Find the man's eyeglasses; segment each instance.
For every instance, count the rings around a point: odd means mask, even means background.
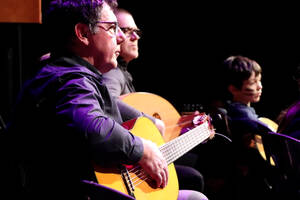
[[[118,27],[118,22],[102,21],[97,21],[97,23],[107,24],[111,25],[110,26],[106,28],[102,26],[97,26],[99,27],[105,30],[105,31],[109,31],[115,34],[115,36],[118,32],[119,26]]]
[[[131,37],[133,34],[134,33],[140,37],[142,36],[142,33],[140,29],[127,27],[120,27],[120,28],[127,37]]]

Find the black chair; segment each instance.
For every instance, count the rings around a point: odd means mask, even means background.
[[[10,197],[10,199],[19,199],[20,195],[19,191],[20,187],[19,182],[19,175],[18,170],[16,165],[14,165],[13,159],[14,159],[11,155],[11,151],[10,144],[8,140],[7,127],[1,115],[0,116],[0,163],[1,161],[0,170],[0,186],[1,184],[0,191],[0,199]]]
[[[87,199],[94,200],[105,198],[113,200],[135,200],[135,198],[120,192],[114,189],[108,187],[91,181],[83,180],[82,183],[82,187],[83,187],[85,192],[87,195]]]
[[[269,134],[264,134],[262,138],[266,155],[268,162],[272,158],[275,164],[275,167],[278,171],[279,176],[277,182],[274,186],[273,190],[275,191],[279,198],[292,200],[296,199],[300,199],[300,140],[291,137],[283,134],[272,132],[267,133]]]

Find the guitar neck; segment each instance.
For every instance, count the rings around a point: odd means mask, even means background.
[[[163,145],[159,148],[163,155],[167,161],[168,165],[172,163],[186,153],[209,137],[211,132],[211,127],[210,129],[209,124],[207,121],[202,124],[189,131],[178,137]]]

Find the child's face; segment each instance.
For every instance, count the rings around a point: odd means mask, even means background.
[[[243,85],[242,85],[241,89],[236,89],[233,95],[234,97],[234,101],[242,102],[243,103],[248,104],[258,102],[262,93],[262,87],[261,78],[261,74],[259,74],[256,76],[255,77],[255,72],[252,72],[251,77],[250,75],[249,79],[243,81]]]

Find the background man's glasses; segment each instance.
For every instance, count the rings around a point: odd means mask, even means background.
[[[133,34],[134,32],[137,36],[141,37],[142,33],[140,29],[127,27],[120,27],[120,28],[127,37],[131,37]]]

